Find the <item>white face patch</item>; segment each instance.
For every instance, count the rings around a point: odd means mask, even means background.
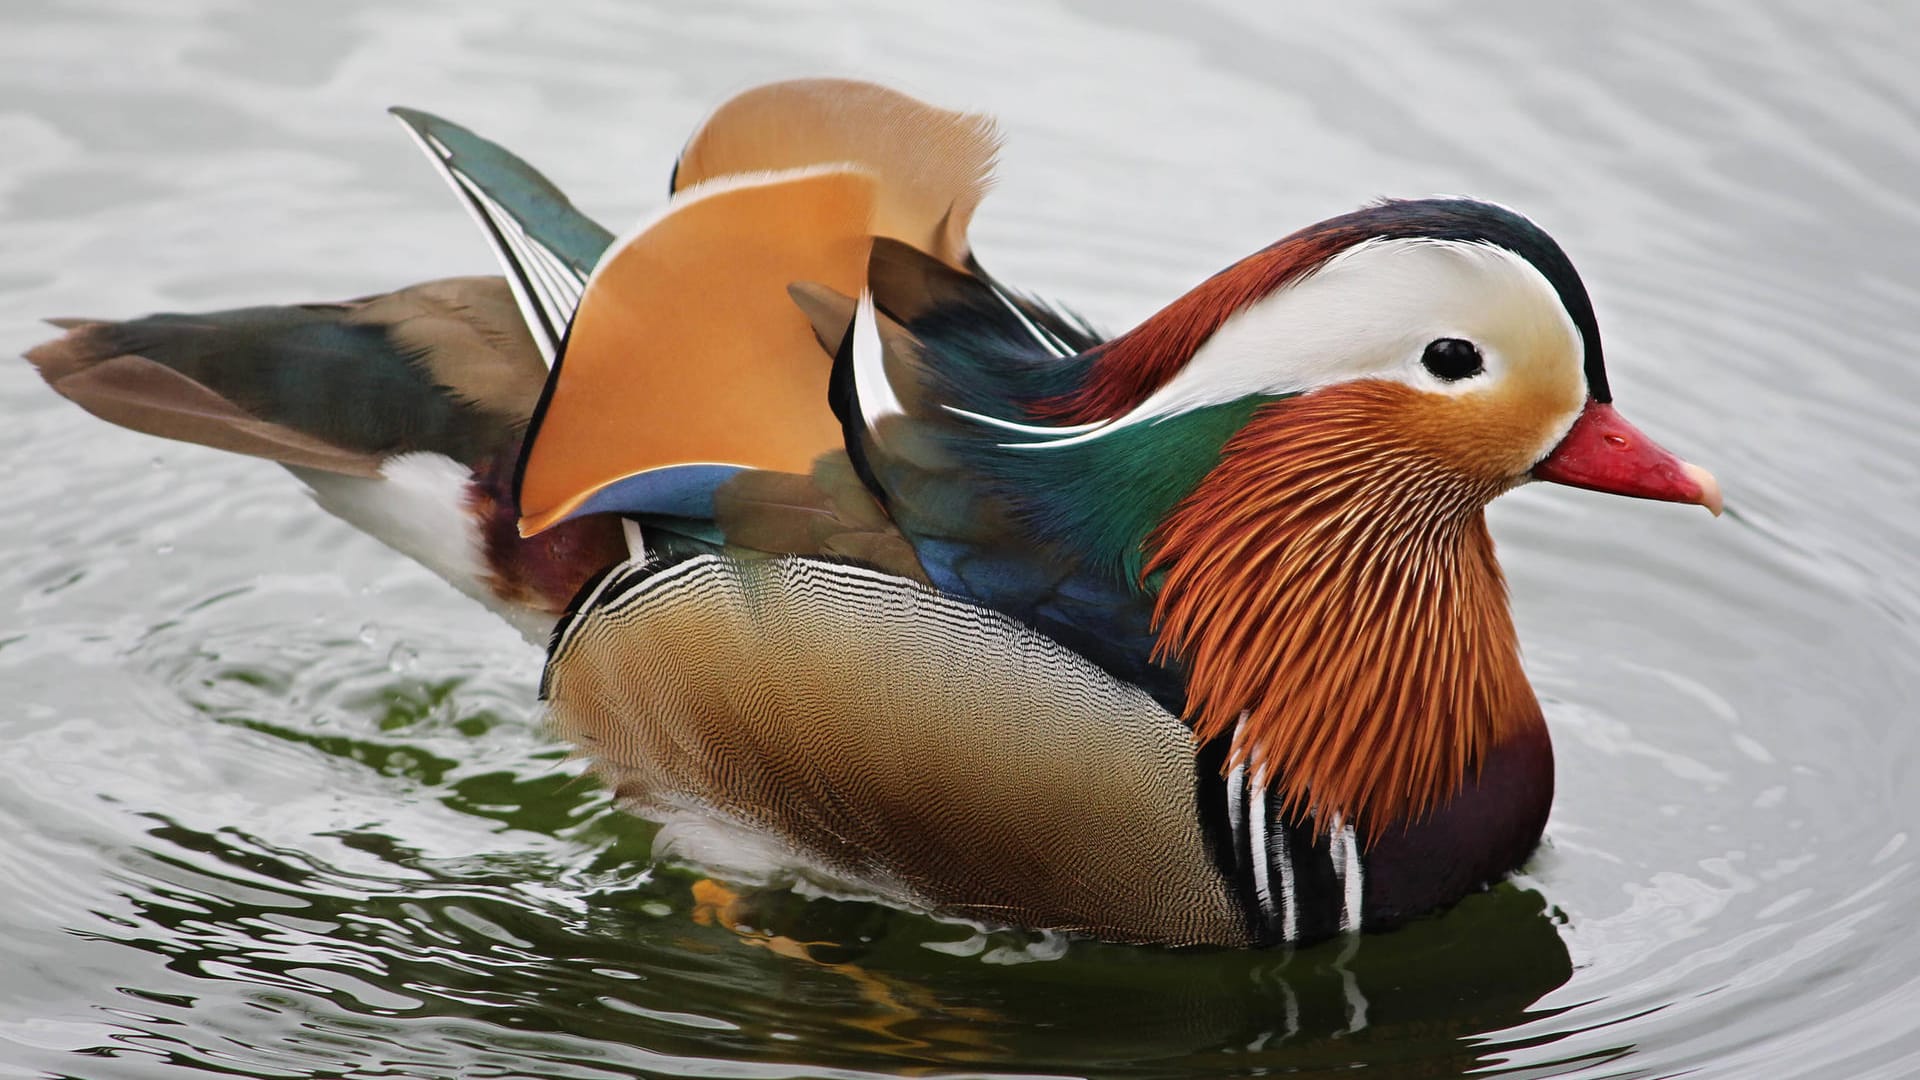
[[[1517,380],[1548,380],[1584,388],[1582,338],[1553,287],[1537,269],[1515,253],[1489,244],[1425,239],[1369,240],[1339,254],[1311,274],[1230,316],[1175,376],[1134,409],[1098,428],[1031,446],[1055,446],[1087,441],[1124,427],[1253,396],[1297,394],[1360,379],[1393,380],[1435,394],[1456,395],[1495,392]],[[1473,342],[1485,362],[1480,374],[1449,381],[1433,375],[1421,362],[1428,344],[1446,337]],[[1584,400],[1583,388],[1569,400]]]

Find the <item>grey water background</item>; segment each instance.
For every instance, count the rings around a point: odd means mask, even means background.
[[[441,112],[527,155],[616,232],[659,205],[672,158],[695,122],[729,93],[778,76],[848,73],[1002,117],[1009,146],[974,237],[995,273],[1121,329],[1254,247],[1378,194],[1473,193],[1524,209],[1563,242],[1595,294],[1620,408],[1647,431],[1722,477],[1728,517],[1530,486],[1493,510],[1524,642],[1559,753],[1559,794],[1546,846],[1519,880],[1401,932],[1286,954],[1145,950],[948,924],[870,905],[763,895],[751,934],[713,925],[694,903],[692,873],[647,865],[649,827],[618,815],[538,727],[538,653],[424,572],[320,513],[278,468],[115,431],[52,396],[23,362],[0,369],[0,1076],[1240,1076],[1371,1067],[1370,1076],[1903,1077],[1920,1073],[1916,733],[1920,405],[1920,9],[1900,3],[1648,2],[1585,6],[1414,0],[1374,6],[1094,2],[356,2],[3,0],[0,4],[0,353],[15,355],[51,333],[35,320],[347,297],[492,266],[470,223],[381,109],[397,102]]]

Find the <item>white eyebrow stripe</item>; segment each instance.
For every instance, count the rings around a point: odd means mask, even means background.
[[[1006,444],[1008,448],[1043,449],[1075,446],[1133,426],[1254,396],[1287,396],[1360,379],[1385,379],[1441,394],[1469,394],[1485,384],[1478,379],[1445,384],[1425,373],[1418,361],[1427,343],[1439,337],[1463,337],[1482,345],[1490,373],[1504,362],[1476,333],[1458,323],[1486,312],[1544,313],[1578,364],[1584,362],[1584,342],[1554,287],[1535,266],[1511,250],[1480,242],[1414,238],[1368,240],[1337,254],[1310,273],[1228,316],[1175,374],[1138,405],[1097,429],[1039,442]]]

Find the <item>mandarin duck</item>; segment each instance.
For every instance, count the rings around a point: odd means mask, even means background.
[[[506,276],[438,281],[347,302],[60,324],[68,332],[28,356],[59,393],[120,426],[280,461],[334,511],[550,643],[541,689],[556,730],[579,746],[622,805],[663,824],[655,850],[743,880],[798,879],[960,919],[1139,942],[1255,946],[1391,927],[1501,879],[1528,858],[1543,832],[1554,783],[1548,728],[1527,680],[1483,508],[1530,479],[1721,509],[1716,481],[1635,431],[1613,408],[1594,311],[1574,266],[1550,236],[1511,209],[1459,197],[1382,201],[1303,229],[1229,266],[1126,333],[1104,339],[1081,320],[1005,287],[979,264],[967,237],[999,144],[992,123],[861,82],[815,79],[761,86],[724,104],[683,148],[662,213],[616,240],[527,164],[463,128],[419,111],[394,111],[481,225]]]

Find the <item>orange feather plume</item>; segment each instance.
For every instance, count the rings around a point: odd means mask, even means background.
[[[1507,465],[1459,446],[1458,400],[1414,401],[1419,392],[1398,383],[1362,381],[1267,405],[1226,445],[1222,461],[1150,537],[1148,572],[1165,571],[1156,606],[1160,653],[1182,659],[1188,674],[1188,715],[1201,741],[1232,732],[1229,766],[1245,762],[1257,782],[1269,783],[1294,821],[1311,816],[1325,827],[1337,815],[1370,837],[1436,809],[1473,773],[1491,746],[1544,723],[1519,661],[1518,643],[1482,508],[1509,483]]]

